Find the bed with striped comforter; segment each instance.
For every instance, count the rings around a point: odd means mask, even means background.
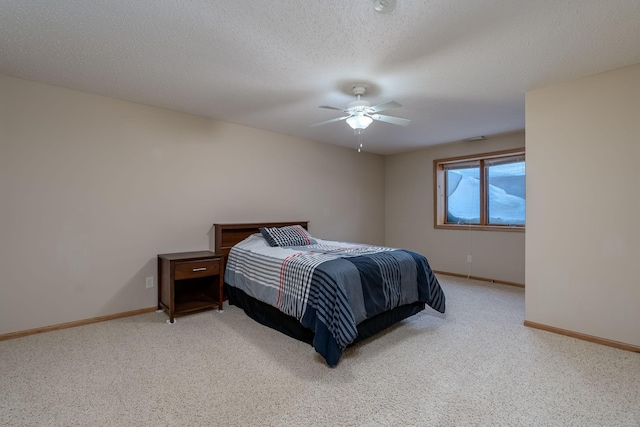
[[[229,253],[225,273],[225,284],[239,289],[251,297],[277,308],[282,312],[299,320],[303,326],[314,332],[313,345],[331,367],[337,364],[345,347],[357,338],[357,325],[364,320],[400,306],[422,301],[437,311],[445,313],[445,296],[425,257],[411,251],[382,247],[317,239],[315,244],[296,247],[271,247],[261,235],[255,234],[234,246]]]

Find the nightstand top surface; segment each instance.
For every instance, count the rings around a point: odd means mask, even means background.
[[[176,260],[186,260],[203,258],[218,257],[222,257],[222,254],[218,254],[212,251],[195,251],[191,252],[183,252],[162,254],[158,254],[158,257],[171,261]]]

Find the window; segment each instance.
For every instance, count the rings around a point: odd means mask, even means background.
[[[468,156],[434,160],[435,228],[470,228],[490,230],[524,231],[525,223],[525,149],[518,149]]]

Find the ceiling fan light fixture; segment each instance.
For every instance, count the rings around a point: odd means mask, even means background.
[[[363,130],[367,128],[373,121],[371,117],[364,115],[354,115],[346,119],[347,124],[354,130]]]

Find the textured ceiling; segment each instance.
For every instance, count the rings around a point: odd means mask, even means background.
[[[369,0],[279,1],[275,0],[191,1],[70,0],[28,1],[0,1],[0,73],[208,117],[348,147],[357,147],[357,139],[344,121],[311,128],[311,124],[341,116],[341,112],[318,108],[321,104],[343,107],[355,98],[347,92],[355,83],[364,82],[372,88],[364,98],[376,104],[394,99],[404,106],[383,113],[412,120],[406,128],[376,121],[363,133],[364,150],[382,154],[398,153],[433,144],[446,143],[480,135],[488,135],[524,129],[524,94],[528,90],[640,62],[640,0],[397,0],[397,7],[391,14],[378,14]]]

